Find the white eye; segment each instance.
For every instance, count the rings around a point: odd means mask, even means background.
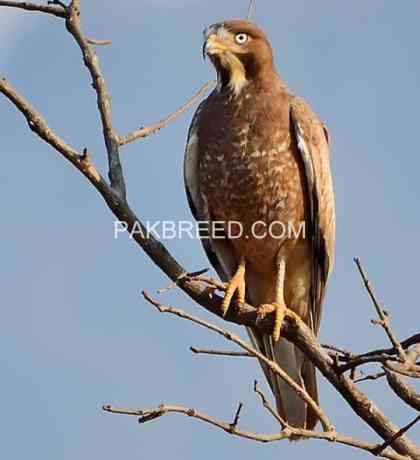
[[[241,45],[245,44],[248,41],[249,37],[246,33],[239,33],[235,36],[235,40],[237,44]]]

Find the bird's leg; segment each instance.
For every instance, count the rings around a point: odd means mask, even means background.
[[[241,257],[237,270],[232,278],[228,284],[222,304],[223,316],[226,315],[231,303],[233,296],[237,293],[237,298],[238,306],[240,307],[244,304],[245,300],[245,258]]]
[[[276,280],[275,303],[271,304],[263,304],[258,309],[258,314],[260,318],[264,318],[266,315],[274,312],[275,316],[274,327],[272,333],[273,340],[277,342],[280,337],[281,328],[283,321],[286,316],[292,317],[296,319],[301,319],[293,311],[287,308],[284,298],[284,286],[286,270],[286,261],[280,254],[277,258],[277,275]]]

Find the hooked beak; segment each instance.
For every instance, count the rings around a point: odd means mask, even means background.
[[[215,34],[211,34],[205,41],[203,45],[202,51],[204,60],[207,56],[222,54],[229,50],[228,49],[221,39]]]

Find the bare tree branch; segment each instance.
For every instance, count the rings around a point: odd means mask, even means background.
[[[339,366],[337,370],[341,373],[343,373],[349,370],[353,370],[360,366],[371,363],[378,363],[383,364],[390,361],[391,358],[385,354],[379,354],[377,355],[365,356],[355,357],[348,362]]]
[[[250,0],[248,10],[247,16],[247,20],[251,21],[255,13],[256,4],[256,0]]]
[[[108,155],[109,171],[109,177],[112,189],[125,201],[126,199],[126,190],[121,163],[120,163],[118,147],[119,145],[119,139],[117,134],[113,127],[111,111],[111,103],[109,94],[106,83],[101,70],[98,57],[90,46],[81,29],[80,10],[80,0],[72,0],[68,8],[68,14],[66,17],[66,26],[71,35],[73,36],[80,48],[85,65],[89,71],[93,82],[93,86],[97,94],[97,104],[101,119],[103,129],[103,133]]]
[[[50,14],[57,17],[64,18],[66,17],[66,9],[59,5],[42,5],[34,4],[30,2],[6,1],[0,0],[0,6],[11,7],[28,11],[36,12],[40,12]]]
[[[194,347],[190,347],[190,350],[195,354],[201,354],[218,356],[231,357],[249,357],[254,358],[256,357],[247,352],[241,352],[225,351],[206,349],[201,349]]]
[[[295,391],[297,395],[309,405],[319,419],[325,431],[335,431],[334,427],[328,418],[317,404],[311,397],[304,388],[299,385],[275,362],[270,360],[260,352],[234,334],[223,329],[215,325],[193,316],[180,309],[161,305],[152,298],[145,292],[143,292],[143,297],[161,313],[169,313],[192,322],[208,329],[220,335],[239,346],[243,349],[263,362],[276,374],[281,378]]]
[[[393,437],[399,430],[379,409],[366,395],[359,390],[352,380],[343,375],[339,375],[335,372],[332,360],[326,352],[316,340],[312,332],[304,323],[295,321],[291,318],[287,318],[283,335],[298,346],[318,368],[348,402],[356,413],[362,418],[386,441]],[[162,313],[170,313],[193,322],[214,331],[233,342],[265,363],[282,378],[289,383],[287,373],[284,379],[284,373],[277,364],[269,360],[233,334],[190,315],[181,310],[170,307],[165,307],[161,305],[145,293],[143,293],[146,299]],[[393,441],[393,448],[402,454],[410,456],[414,459],[420,459],[420,449],[404,436],[400,436]],[[307,402],[312,398],[306,398],[305,393],[299,392],[300,388],[292,381],[291,387]],[[315,412],[324,415],[315,403]],[[332,425],[326,417],[324,423]]]
[[[243,407],[243,403],[241,402],[240,402],[237,409],[233,422],[230,425],[231,430],[232,432],[235,431],[239,423],[240,417],[241,412]]]
[[[385,372],[378,372],[380,373],[366,375],[359,378],[353,379],[354,383],[358,383],[366,381],[370,381],[377,380],[385,376]]]
[[[69,145],[52,131],[43,117],[34,107],[30,105],[28,101],[19,94],[5,78],[0,78],[0,92],[4,94],[18,109],[26,118],[29,128],[61,154],[83,173],[94,186],[103,193],[112,195],[112,192],[91,161],[87,152],[83,155]]]
[[[254,384],[254,391],[260,398],[264,408],[275,418],[282,428],[283,430],[287,428],[291,428],[291,427],[281,415],[271,406],[262,390],[260,388],[257,381],[255,381]]]
[[[395,440],[396,440],[410,429],[419,421],[420,421],[420,415],[418,415],[413,421],[409,423],[404,427],[399,430],[392,438],[385,442],[373,452],[376,455],[380,455],[383,451],[385,449],[389,446],[391,446]]]
[[[407,368],[406,366],[400,366],[399,364],[395,363],[396,364],[387,362],[385,365],[387,368],[399,374],[409,377],[418,379],[419,377],[420,379],[420,366],[418,365],[415,366],[411,365]]]
[[[388,316],[384,310],[381,306],[374,293],[371,283],[368,279],[364,270],[361,263],[360,259],[356,258],[355,257],[354,261],[358,269],[361,276],[366,289],[372,301],[375,308],[380,319],[381,320],[377,323],[382,326],[388,336],[389,339],[394,347],[398,352],[399,357],[402,362],[405,362],[406,356],[401,344],[397,339],[390,326]]]
[[[323,346],[327,349],[333,349],[337,354],[340,361],[344,361],[346,363],[339,366],[339,372],[345,372],[365,364],[372,363],[380,363],[389,362],[395,354],[399,354],[395,347],[386,349],[378,349],[358,355],[353,354],[350,352],[333,346],[325,345]],[[420,344],[420,334],[416,334],[401,342],[401,346],[406,350],[413,345]]]
[[[93,45],[100,46],[104,46],[111,45],[113,41],[109,40],[102,40],[90,38],[87,38],[86,40],[88,44]]]
[[[399,398],[401,398],[406,404],[420,412],[420,393],[417,393],[415,389],[411,386],[404,382],[404,379],[398,376],[398,374],[386,368],[384,368],[386,378],[389,385]]]
[[[323,344],[322,343],[322,347],[337,354],[341,357],[341,356],[344,357],[348,359],[352,359],[355,355],[351,352],[335,345]]]
[[[59,0],[48,0],[47,3],[49,5],[56,5],[60,6],[67,11],[68,9],[68,7],[63,1]]]
[[[197,93],[192,96],[188,101],[175,111],[165,117],[161,120],[147,127],[142,127],[130,133],[125,136],[119,138],[119,144],[122,146],[132,142],[141,138],[144,138],[159,131],[177,118],[184,113],[199,100],[200,100],[214,82],[213,81],[209,81],[200,88]]]
[[[335,346],[328,345],[324,345],[325,348],[331,349],[342,355],[341,358],[347,361],[354,359],[362,358],[367,357],[378,355],[386,355],[391,356],[397,354],[398,352],[395,347],[383,349],[376,349],[362,354],[356,355],[351,352]],[[413,345],[420,344],[420,333],[414,335],[400,342],[404,350],[405,350],[413,346]]]
[[[140,410],[119,408],[108,405],[103,406],[103,410],[110,413],[139,417],[139,423],[145,423],[171,413],[178,413],[199,420],[222,430],[229,434],[243,438],[264,443],[281,441],[287,439],[292,440],[297,438],[304,439],[318,439],[340,444],[361,449],[374,455],[393,460],[408,460],[408,457],[396,453],[388,447],[378,454],[374,452],[383,446],[382,445],[372,444],[357,440],[347,436],[341,435],[335,432],[320,432],[288,427],[279,433],[271,434],[260,434],[241,430],[236,427],[233,430],[231,424],[222,421],[193,409],[180,406],[163,404],[154,409]]]

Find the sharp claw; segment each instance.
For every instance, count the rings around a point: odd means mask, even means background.
[[[280,339],[281,331],[282,324],[285,317],[293,313],[283,304],[275,303],[271,304],[264,304],[259,307],[258,312],[258,317],[263,320],[267,315],[273,313],[275,314],[274,325],[271,335],[275,343]]]
[[[223,317],[225,317],[229,309],[233,296],[237,293],[239,307],[245,303],[245,263],[246,262],[242,261],[239,266],[235,274],[232,278],[228,285],[222,305],[222,309]]]
[[[222,307],[223,317],[225,317],[227,313],[230,306],[230,304],[236,289],[236,287],[231,284],[229,284],[228,288],[226,291],[225,296],[223,300]]]
[[[272,332],[274,342],[278,341],[280,337],[281,329],[283,321],[286,315],[287,308],[282,305],[278,304],[276,305],[275,316],[275,321],[274,325],[273,334]]]

